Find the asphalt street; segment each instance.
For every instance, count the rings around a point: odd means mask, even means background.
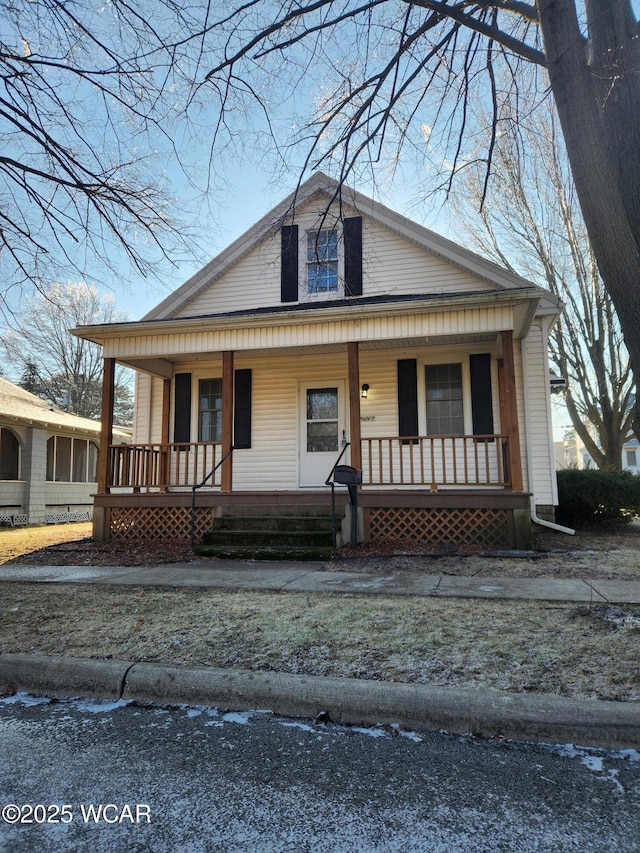
[[[468,735],[416,734],[395,729],[351,728],[275,716],[268,712],[225,713],[201,707],[141,705],[119,701],[34,699],[23,694],[0,701],[0,852],[43,853],[58,852],[199,853],[276,853],[313,851],[384,853],[422,851],[432,853],[534,851],[610,853],[640,851],[640,754],[633,750],[616,751],[487,740]]]

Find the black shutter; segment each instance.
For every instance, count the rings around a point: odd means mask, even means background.
[[[345,296],[349,297],[362,295],[363,289],[362,237],[362,217],[351,217],[343,219],[343,228],[345,263]]]
[[[174,425],[174,442],[190,442],[191,410],[191,397],[192,377],[191,373],[181,373],[175,375]]]
[[[281,302],[293,302],[298,301],[298,225],[292,225],[281,227]]]
[[[418,411],[417,388],[417,361],[413,359],[405,359],[397,361],[398,392],[398,412],[399,436],[418,436]]]
[[[470,355],[470,372],[473,431],[474,435],[490,435],[494,433],[491,373],[491,354]]]
[[[234,449],[245,449],[251,447],[251,407],[252,385],[252,369],[235,370],[234,383],[234,438],[233,443]]]

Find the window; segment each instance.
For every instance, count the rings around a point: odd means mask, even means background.
[[[463,393],[462,382],[462,364],[427,365],[425,369],[426,385],[426,401],[427,435],[459,435],[464,433]]]
[[[627,467],[633,467],[633,468],[637,467],[637,454],[636,450],[627,450],[626,453],[627,463]]]
[[[47,455],[46,480],[52,482],[61,482],[92,483],[97,482],[97,471],[98,449],[96,444],[92,441],[62,436],[51,436],[47,442]]]
[[[199,382],[199,441],[209,442],[222,440],[222,379],[206,379]]]
[[[324,452],[338,452],[338,388],[323,388],[313,389],[307,389],[306,408],[307,434],[307,453]]]
[[[0,480],[15,480],[19,479],[20,471],[20,444],[15,434],[9,428],[0,428]]]
[[[306,253],[307,273],[307,289],[309,294],[335,293],[338,289],[338,234],[336,230],[307,231],[307,249]]]

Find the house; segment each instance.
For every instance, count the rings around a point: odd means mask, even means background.
[[[595,469],[597,466],[582,440],[574,430],[568,430],[563,440],[555,443],[556,469],[568,468],[589,469]],[[621,468],[633,474],[640,474],[639,440],[631,434],[623,445],[621,457]],[[588,424],[589,431],[597,442],[597,437],[595,429]]]
[[[197,494],[194,518],[198,537],[221,515],[326,508],[331,497],[326,482],[339,457],[362,475],[357,490],[336,486],[337,504],[351,514],[350,492],[356,491],[355,513],[359,540],[402,539],[527,547],[532,516],[553,521],[557,498],[551,423],[547,337],[562,307],[554,295],[495,265],[372,200],[317,173],[138,322],[78,327],[72,333],[102,344],[105,362],[101,467],[95,505],[95,538],[182,536],[189,527],[193,486],[208,478]],[[113,377],[116,362],[137,370],[133,445],[123,448],[112,442]]]
[[[51,404],[0,377],[0,523],[13,525],[50,523],[92,519],[93,494],[96,490],[101,426],[98,422],[55,409]],[[114,437],[120,441],[130,440],[131,431],[114,427]]]

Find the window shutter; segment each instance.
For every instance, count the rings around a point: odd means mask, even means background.
[[[251,408],[252,386],[252,369],[235,370],[234,383],[234,438],[233,443],[234,449],[245,449],[251,447]]]
[[[298,225],[292,225],[290,226],[282,226],[281,231],[281,302],[293,302],[298,301]]]
[[[417,361],[413,359],[405,359],[397,361],[398,392],[398,414],[399,436],[418,436],[418,411],[417,388]]]
[[[351,217],[343,219],[343,227],[345,262],[345,296],[350,297],[362,295],[363,289],[362,235],[362,217]]]
[[[190,442],[191,412],[191,373],[181,373],[175,375],[174,426],[174,442],[178,443],[183,442]]]
[[[492,399],[491,366],[491,354],[470,355],[470,370],[472,413],[473,431],[474,435],[482,435],[493,434],[494,430]]]

